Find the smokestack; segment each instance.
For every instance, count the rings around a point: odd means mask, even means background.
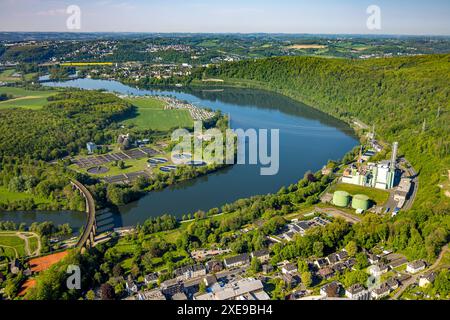
[[[398,147],[398,142],[395,142],[393,143],[392,154],[391,162],[390,166],[393,171],[395,168],[396,161],[397,157]]]

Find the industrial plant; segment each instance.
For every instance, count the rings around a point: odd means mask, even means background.
[[[393,188],[397,174],[396,162],[398,149],[398,143],[394,141],[391,160],[384,160],[377,163],[367,163],[367,165],[362,165],[363,160],[361,153],[356,165],[352,165],[344,171],[342,178],[342,182],[366,187],[370,187],[384,190]],[[367,152],[374,152],[370,150]]]
[[[342,183],[389,191],[390,195],[388,202],[386,204],[386,214],[392,207],[394,216],[400,209],[404,207],[410,193],[412,184],[411,178],[403,176],[403,170],[397,165],[398,143],[394,142],[392,146],[392,155],[390,160],[384,160],[377,162],[368,162],[369,159],[379,151],[372,149],[368,150],[363,154],[361,149],[357,162],[350,165],[343,172],[340,182]],[[356,210],[357,213],[361,213],[371,208],[373,204],[372,199],[366,195],[362,194],[357,194],[353,195],[343,190],[334,191],[332,202],[335,206],[342,207],[350,207]]]

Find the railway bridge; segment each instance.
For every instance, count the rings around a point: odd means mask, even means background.
[[[83,232],[78,241],[76,245],[79,248],[89,248],[94,246],[95,242],[96,228],[97,230],[96,217],[95,202],[93,197],[89,190],[82,184],[76,180],[71,180],[72,186],[79,191],[86,201],[86,205],[87,221],[84,228]]]

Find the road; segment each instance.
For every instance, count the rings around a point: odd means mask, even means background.
[[[417,194],[419,183],[418,175],[414,168],[411,165],[406,159],[402,157],[403,158],[399,158],[399,163],[403,165],[404,165],[405,168],[408,175],[411,179],[411,186],[412,190],[410,192],[409,196],[404,205],[402,209],[405,210],[409,210],[412,206],[414,201]]]
[[[394,300],[398,299],[409,286],[416,282],[419,277],[424,274],[432,271],[438,267],[444,255],[448,250],[448,245],[445,245],[441,250],[441,251],[438,257],[432,266],[416,274],[412,275],[413,276],[409,279],[403,282],[399,289],[391,299]]]

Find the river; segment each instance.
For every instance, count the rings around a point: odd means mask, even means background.
[[[172,186],[160,191],[152,192],[137,201],[118,208],[118,213],[107,210],[100,211],[98,219],[101,230],[113,227],[135,225],[150,217],[166,213],[180,216],[200,210],[206,210],[249,196],[276,192],[282,187],[298,181],[307,170],[315,171],[321,168],[330,159],[338,159],[359,143],[353,131],[347,124],[303,104],[277,94],[259,90],[226,88],[222,90],[210,90],[187,88],[181,88],[166,90],[147,90],[131,87],[114,81],[87,79],[78,79],[62,82],[46,82],[45,86],[74,87],[86,89],[102,89],[123,94],[143,95],[150,94],[170,95],[202,107],[207,107],[230,115],[232,128],[280,129],[280,162],[278,174],[271,176],[261,176],[259,165],[235,165],[215,173],[197,179]],[[10,220],[29,223],[46,220],[58,222],[66,221],[76,228],[84,224],[85,219],[83,215],[66,212],[58,213],[35,212],[31,213],[0,213],[0,220]]]

